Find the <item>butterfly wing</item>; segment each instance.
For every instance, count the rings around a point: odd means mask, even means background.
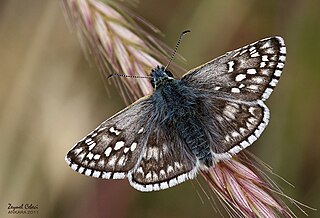
[[[67,154],[66,161],[73,170],[85,175],[105,179],[121,179],[128,177],[130,184],[135,188],[141,191],[154,191],[168,188],[178,184],[186,180],[194,178],[197,171],[195,157],[188,151],[186,146],[181,144],[182,142],[175,133],[175,130],[165,125],[161,122],[163,118],[159,115],[150,98],[143,98],[107,120],[74,146]]]
[[[264,102],[270,95],[279,80],[286,58],[286,48],[281,37],[267,38],[230,52],[188,72],[181,80],[186,85],[193,88],[194,91],[206,97],[202,101],[209,114],[205,114],[208,118],[202,120],[207,120],[205,124],[208,128],[208,134],[215,134],[212,137],[223,139],[218,143],[210,144],[213,155],[216,160],[223,159],[227,159],[253,143],[261,134],[267,125],[269,120],[269,111]]]
[[[253,101],[259,99],[264,101],[268,98],[276,85],[277,84],[283,69],[286,57],[286,48],[283,39],[280,37],[273,37],[264,39],[225,54],[215,59],[188,72],[182,79],[185,83],[198,89],[202,89],[208,92],[214,92],[221,96],[230,96],[237,99],[248,101]]]
[[[206,115],[206,119],[202,119],[204,122],[206,134],[212,136],[210,137],[216,139],[209,142],[214,159],[216,161],[223,159],[229,159],[235,154],[244,149],[250,145],[259,138],[269,121],[269,110],[263,101],[259,100],[255,102],[248,102],[226,99],[210,99],[203,106],[208,108],[209,114]]]
[[[198,167],[196,158],[189,149],[179,137],[175,129],[167,128],[162,125],[155,128],[151,128],[152,130],[149,134],[147,143],[142,153],[141,160],[137,166],[132,172],[129,178],[129,181],[132,186],[141,191],[155,191],[165,189],[176,185],[190,179],[193,179],[196,175]],[[160,121],[155,123],[161,123]]]
[[[125,178],[128,172],[137,164],[143,147],[143,132],[148,114],[151,114],[152,110],[153,109],[149,98],[144,98],[126,108],[104,122],[88,135],[80,141],[67,153],[66,160],[72,169],[88,176],[99,177],[105,179],[120,179]]]

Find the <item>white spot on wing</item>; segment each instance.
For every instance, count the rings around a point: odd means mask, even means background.
[[[261,123],[259,127],[259,128],[254,131],[254,134],[257,138],[260,137],[261,134],[265,127],[265,124],[263,123]]]
[[[112,149],[113,148],[109,147],[105,150],[104,154],[105,152],[106,157],[109,157],[110,153],[111,153]]]
[[[92,176],[98,178],[99,178],[99,177],[101,173],[100,171],[95,170]]]
[[[152,177],[153,181],[158,181],[158,176],[154,171],[153,173],[153,179]]]
[[[174,171],[173,167],[169,165],[167,169],[167,172],[170,173]]]
[[[125,149],[124,147],[124,153],[126,154],[130,149],[130,147],[126,147]]]
[[[93,142],[91,138],[89,138],[85,140],[85,143],[88,144]]]
[[[274,75],[278,77],[280,77],[282,72],[281,70],[275,70],[275,71]]]
[[[181,166],[179,162],[174,162],[174,164],[175,168],[180,169],[181,167]]]
[[[98,162],[99,163],[96,165],[101,166],[103,167],[105,164],[105,160],[104,159],[100,159]]]
[[[118,135],[122,132],[118,130],[113,127],[112,127],[109,129],[110,133],[113,133],[118,136]]]
[[[256,50],[256,48],[252,46],[252,47],[249,48],[249,51],[252,52],[255,50]]]
[[[269,88],[267,88],[263,94],[262,96],[262,100],[266,100],[270,95],[272,93],[273,89]]]
[[[147,155],[146,159],[155,158],[155,160],[159,160],[158,159],[159,150],[158,147],[149,147],[147,151]]]
[[[249,107],[249,111],[253,116],[254,114],[255,108],[253,107]]]
[[[240,133],[243,135],[246,133],[246,129],[241,127],[242,128],[239,128]]]
[[[241,81],[246,78],[246,75],[244,74],[238,74],[235,79],[237,82]]]
[[[125,159],[125,155],[122,155],[118,161],[118,165],[123,166],[124,166],[126,162]]]
[[[77,155],[84,149],[81,147],[78,148],[71,151],[76,155]]]
[[[114,154],[109,160],[108,165],[113,166],[114,166],[117,158]]]
[[[234,67],[235,62],[234,64],[234,61],[230,61],[226,64],[228,64],[228,72],[233,72],[234,70],[233,65]]]
[[[224,115],[225,115],[229,118],[231,119],[235,119],[235,114],[231,111],[226,109],[223,111]]]
[[[259,83],[263,83],[264,81],[262,77],[254,77],[253,80],[254,82]]]
[[[168,183],[166,182],[162,182],[161,184],[160,182],[160,187],[161,189],[165,189],[169,188]]]
[[[285,62],[286,58],[287,57],[283,55],[282,54],[279,58],[280,61]]]
[[[89,146],[88,150],[89,149],[90,152],[96,145],[96,143],[94,142]]]
[[[240,89],[238,88],[233,88],[232,87],[231,92],[236,93],[240,93]]]
[[[85,175],[90,176],[91,175],[91,171],[93,170],[89,169],[86,169],[85,174]]]
[[[258,139],[253,135],[250,135],[248,138],[249,143],[251,144]]]
[[[280,50],[281,55],[282,54],[286,54],[286,47],[281,47]]]
[[[246,127],[247,125],[248,129],[252,129],[253,127],[253,126],[250,122],[246,122]]]
[[[151,181],[152,175],[152,173],[150,172],[148,172],[145,177],[146,180]]]
[[[181,183],[185,181],[186,179],[186,174],[181,174],[183,175],[180,175],[177,177],[178,183]]]
[[[101,155],[99,154],[95,154],[93,158],[96,160],[98,160],[99,159]]]
[[[270,83],[268,83],[272,86],[276,86],[278,82],[278,80],[276,79],[272,79]]]
[[[242,148],[246,148],[251,145],[246,141],[242,141],[240,144]]]
[[[110,179],[111,173],[112,172],[103,172],[102,174],[102,178],[105,179]]]
[[[268,76],[273,72],[269,69],[261,69],[260,71],[262,75],[264,75]]]
[[[118,150],[122,148],[124,145],[125,144],[124,141],[119,141],[117,142],[116,143],[114,149],[114,150]]]
[[[71,167],[74,171],[76,171],[78,167],[78,165],[76,164],[72,164]]]
[[[270,41],[269,39],[265,44],[260,47],[263,49],[267,48],[271,46]]]
[[[226,135],[225,138],[226,141],[229,142],[231,141],[231,137],[228,135]]]
[[[114,179],[121,179],[125,178],[125,173],[121,173],[117,172],[119,173],[114,173],[113,178]]]
[[[155,191],[159,191],[160,189],[160,188],[159,184],[154,184],[153,187],[154,192]]]
[[[264,61],[268,62],[269,60],[267,55],[262,55],[262,61]]]
[[[153,185],[152,184],[148,184],[147,186],[146,184],[144,190],[147,191],[153,191]]]
[[[84,142],[88,145],[90,145],[95,142],[90,138],[88,139]]]
[[[176,178],[174,178],[169,181],[169,186],[172,187],[176,185],[177,183],[178,185],[178,180],[177,182]]]
[[[143,127],[139,129],[138,134],[142,133],[144,129]]]
[[[166,175],[165,171],[163,170],[164,169],[160,170],[160,176],[165,177]]]
[[[87,156],[88,159],[91,160],[92,160],[93,156],[94,156],[93,153],[89,152]]]
[[[256,69],[250,68],[252,69],[247,69],[247,74],[252,74],[252,75],[257,73]]]
[[[77,156],[77,158],[80,162],[84,159],[85,155],[84,151],[82,154],[81,152],[81,154]]]
[[[254,124],[256,122],[256,118],[252,117],[249,117],[248,120],[251,124]]]
[[[245,85],[244,84],[240,84],[239,87],[240,89],[245,87]]]
[[[137,173],[141,173],[140,174],[144,175],[144,171],[143,171],[142,167],[140,167],[137,169]]]
[[[232,138],[233,137],[237,137],[241,135],[237,132],[235,131],[231,133]]]
[[[259,57],[260,56],[258,52],[256,52],[252,54],[251,57]]]
[[[252,84],[247,87],[248,88],[252,90],[258,90],[259,88],[259,86],[257,85]]]
[[[278,63],[277,65],[277,69],[278,68],[282,69],[284,66],[284,64],[282,63]]]
[[[229,153],[233,155],[236,154],[242,150],[239,146],[236,146],[234,147],[228,151]]]
[[[266,63],[265,62],[261,62],[260,64],[260,68],[262,68],[266,66]]]
[[[232,155],[227,152],[225,153],[215,153],[213,152],[212,154],[214,158],[215,161],[223,160],[227,160],[233,157],[232,156]]]
[[[85,168],[84,167],[80,167],[78,171],[78,172],[82,174],[84,172]]]
[[[134,141],[130,147],[130,150],[133,151],[136,149],[137,145],[136,141],[135,143]]]

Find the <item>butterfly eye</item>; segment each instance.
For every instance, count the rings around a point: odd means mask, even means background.
[[[170,71],[166,70],[165,72],[169,77],[173,77],[173,75]]]

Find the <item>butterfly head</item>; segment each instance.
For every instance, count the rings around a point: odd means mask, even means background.
[[[152,86],[155,88],[157,88],[166,83],[167,81],[175,79],[173,78],[173,74],[169,71],[167,70],[162,66],[157,66],[156,68],[152,69],[151,76],[152,77],[151,80]]]

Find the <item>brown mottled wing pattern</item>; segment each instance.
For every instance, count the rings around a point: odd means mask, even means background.
[[[187,150],[188,148],[178,136],[174,129],[169,130],[170,133],[163,128],[159,127],[151,128],[145,148],[142,152],[141,160],[129,178],[131,185],[137,189],[143,191],[154,191],[169,188],[185,181],[194,178],[197,172],[197,161],[195,156],[191,154],[191,151]]]
[[[264,102],[270,95],[277,84],[281,75],[285,63],[286,55],[286,49],[284,41],[281,37],[271,37],[259,41],[230,52],[192,70],[185,74],[182,80],[189,86],[194,88],[194,90],[207,96],[206,105],[213,105],[211,117],[219,128],[220,133],[223,137],[223,141],[220,145],[214,144],[211,147],[213,155],[215,159],[227,159],[253,143],[261,134],[267,125],[269,120],[269,111]]]
[[[74,170],[85,175],[105,179],[122,179],[127,177],[131,185],[135,188],[141,191],[154,191],[168,188],[190,179],[194,178],[197,172],[196,164],[196,160],[186,148],[182,141],[171,130],[164,130],[159,123],[154,121],[155,111],[152,103],[149,98],[145,98],[133,104],[104,122],[92,132],[79,142],[67,153],[66,160],[70,167]]]
[[[121,179],[126,177],[129,171],[135,167],[143,149],[144,138],[142,137],[147,120],[146,119],[153,110],[152,106],[148,97],[140,100],[126,108],[107,120],[100,125],[92,132],[79,142],[67,153],[66,160],[73,170],[88,176],[98,177],[105,179]]]

